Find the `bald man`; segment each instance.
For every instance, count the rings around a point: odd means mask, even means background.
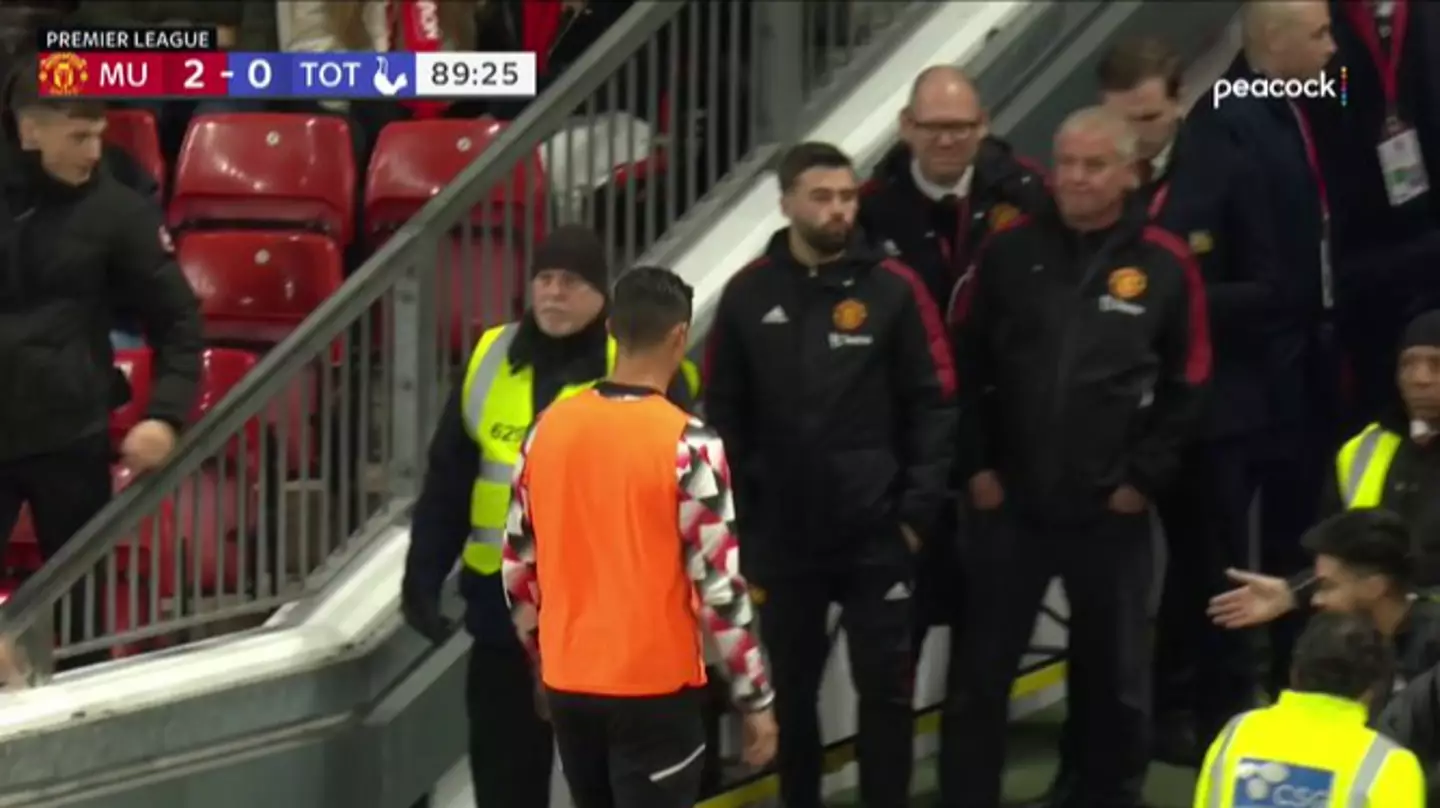
[[[939,768],[944,808],[996,808],[1000,798],[1009,689],[1030,639],[1038,607],[1052,577],[1062,578],[1070,610],[1069,705],[1082,736],[1074,762],[1078,787],[1071,796],[1077,808],[1137,808],[1148,756],[1150,662],[1148,604],[1153,572],[1149,503],[1170,483],[1199,416],[1211,359],[1204,291],[1198,267],[1183,241],[1149,223],[1144,204],[1129,195],[1136,182],[1137,138],[1122,116],[1095,106],[1070,115],[1055,137],[1055,207],[997,228],[957,299],[955,313],[963,433],[959,462],[979,523],[965,543],[967,585],[962,624],[950,658]]]
[[[1307,563],[1299,538],[1319,515],[1324,479],[1333,468],[1332,458],[1345,436],[1340,418],[1340,346],[1336,344],[1337,287],[1330,257],[1331,213],[1338,200],[1327,188],[1319,165],[1307,106],[1339,100],[1287,98],[1283,95],[1285,84],[1319,78],[1335,51],[1325,0],[1253,0],[1244,7],[1244,49],[1226,73],[1191,111],[1192,120],[1220,133],[1245,154],[1252,176],[1247,193],[1267,212],[1274,234],[1275,267],[1271,305],[1255,350],[1263,351],[1268,417],[1259,450],[1261,571],[1283,576]],[[1301,626],[1297,619],[1271,624],[1269,688],[1276,693],[1288,683],[1289,653]],[[1281,96],[1263,91],[1280,88]]]
[[[989,133],[989,120],[974,86],[959,68],[943,65],[924,69],[913,82],[909,104],[902,110],[899,121],[900,142],[886,155],[862,190],[860,222],[870,240],[919,272],[942,311],[947,305],[953,288],[968,267],[975,251],[994,223],[1040,209],[1046,201],[1044,172],[1038,165],[1014,154],[1009,146]]]
[[[882,160],[862,190],[859,224],[870,243],[914,268],[943,312],[954,288],[969,266],[975,251],[995,224],[1044,208],[1047,196],[1042,168],[1015,154],[1007,144],[989,134],[988,117],[972,83],[959,68],[942,64],[922,70],[912,85],[910,101],[899,117],[900,141]],[[924,556],[917,568],[914,653],[918,661],[929,627],[953,624],[960,602],[960,578],[954,551],[955,523],[949,517],[923,542]]]

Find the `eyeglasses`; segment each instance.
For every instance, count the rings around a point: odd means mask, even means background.
[[[938,120],[924,121],[912,118],[911,123],[917,130],[930,137],[938,137],[945,135],[957,138],[969,138],[976,134],[982,125],[980,120]]]

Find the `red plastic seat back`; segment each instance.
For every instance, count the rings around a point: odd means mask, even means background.
[[[109,110],[106,115],[105,141],[125,151],[156,180],[163,197],[166,181],[166,167],[159,141],[157,123],[153,114],[145,110]]]
[[[391,123],[381,133],[367,170],[365,207],[366,229],[373,243],[400,226],[450,183],[502,133],[508,124],[487,117],[471,120],[438,120]],[[547,182],[539,150],[512,172],[509,182],[493,187],[488,197],[472,211],[472,221],[483,226],[515,226],[523,223],[523,215],[537,216],[538,227],[543,228]]]
[[[341,254],[333,241],[318,234],[250,231],[193,232],[182,237],[177,248],[177,260],[200,300],[208,337],[274,344],[281,341],[343,283]]]
[[[336,116],[270,113],[236,113],[200,116],[192,122],[177,160],[174,192],[169,211],[170,226],[180,229],[218,222],[229,226],[249,222],[272,226],[278,223],[302,227],[318,227],[344,245],[353,238],[356,173],[349,125]]]

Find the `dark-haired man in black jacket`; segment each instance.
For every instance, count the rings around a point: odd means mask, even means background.
[[[729,280],[718,306],[709,339],[706,414],[726,442],[734,470],[744,566],[760,609],[777,695],[776,710],[782,731],[778,757],[782,799],[789,808],[819,808],[822,750],[816,702],[830,646],[826,620],[831,603],[839,603],[859,706],[858,752],[862,801],[873,808],[908,807],[913,738],[911,632],[915,552],[930,538],[949,498],[955,422],[955,375],[940,313],[912,269],[861,244],[854,233],[859,185],[849,158],[830,144],[804,143],[789,151],[779,167],[782,207],[792,226],[775,233],[763,256]]]
[[[1073,113],[1056,136],[1055,208],[1032,217],[1022,216],[994,234],[958,296],[954,313],[958,362],[962,376],[959,466],[980,521],[965,544],[962,561],[970,572],[963,624],[950,661],[940,763],[942,804],[948,808],[996,808],[1000,795],[1009,689],[1032,632],[1037,607],[1053,575],[1062,577],[1070,610],[1069,703],[1082,737],[1074,762],[1077,788],[1065,797],[1074,804],[1136,807],[1148,759],[1150,656],[1148,602],[1153,569],[1149,506],[1171,481],[1202,410],[1202,393],[1210,374],[1210,344],[1202,278],[1188,248],[1173,235],[1150,224],[1143,204],[1125,204],[1136,183],[1134,134],[1124,118],[1098,106]]]
[[[33,66],[17,83],[12,103],[16,127],[0,148],[0,385],[6,392],[0,399],[0,541],[9,535],[23,504],[29,504],[41,550],[48,558],[108,502],[112,492],[110,465],[115,452],[108,435],[109,411],[129,399],[128,385],[114,366],[108,333],[119,309],[136,315],[156,358],[149,410],[118,447],[122,460],[136,473],[155,469],[168,458],[193,405],[199,379],[202,342],[198,302],[174,260],[159,209],[114,179],[100,162],[105,107],[94,102],[39,99]]]
[[[1044,207],[1047,197],[1043,170],[1013,153],[1007,144],[988,134],[988,118],[972,83],[957,67],[942,65],[922,70],[912,85],[910,100],[899,119],[900,142],[881,160],[871,179],[862,186],[858,223],[870,245],[913,268],[942,312],[948,305],[950,295],[992,227]],[[917,571],[915,655],[919,656],[929,626],[952,624],[960,604],[961,578],[955,558],[953,517],[948,516],[931,541],[926,541]]]
[[[1225,587],[1225,569],[1248,564],[1250,553],[1250,512],[1260,483],[1261,457],[1255,450],[1268,420],[1264,344],[1279,271],[1269,209],[1256,198],[1248,156],[1225,129],[1209,125],[1205,116],[1182,119],[1182,60],[1163,39],[1143,37],[1121,41],[1107,51],[1096,67],[1104,104],[1128,119],[1137,134],[1142,182],[1138,192],[1153,222],[1184,240],[1194,255],[1205,283],[1214,355],[1214,374],[1197,440],[1186,449],[1175,483],[1157,501],[1168,549],[1155,653],[1156,757],[1169,761],[1198,766],[1208,740],[1216,736],[1232,716],[1252,707],[1257,677],[1248,635],[1216,629],[1203,615],[1208,598]]]

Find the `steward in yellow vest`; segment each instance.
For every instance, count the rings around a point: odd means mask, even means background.
[[[531,669],[510,618],[499,574],[504,521],[509,506],[511,474],[524,438],[536,415],[555,401],[589,389],[612,369],[616,352],[605,325],[609,273],[600,239],[582,226],[557,228],[536,250],[530,286],[532,306],[519,321],[486,330],[469,360],[463,382],[452,391],[432,439],[424,485],[414,508],[402,593],[402,612],[411,627],[437,644],[453,633],[439,610],[441,585],[462,559],[460,588],[466,602],[465,626],[473,638],[467,686],[471,772],[475,790],[496,808],[546,808],[553,743],[549,727],[537,713]],[[698,395],[698,372],[688,364],[671,398],[690,408]]]
[[[1212,745],[1201,768],[1194,799],[1194,808],[1256,808],[1263,806],[1326,806],[1352,808],[1424,808],[1424,781],[1417,757],[1393,741],[1366,727],[1368,705],[1391,665],[1385,640],[1366,618],[1357,615],[1323,614],[1313,618],[1296,646],[1291,686],[1274,706],[1244,713],[1231,720]]]
[[[1346,442],[1337,453],[1327,489],[1322,517],[1351,509],[1382,508],[1401,517],[1417,543],[1414,583],[1422,590],[1440,587],[1440,439],[1435,438],[1440,431],[1440,309],[1418,316],[1405,330],[1398,361],[1398,387],[1404,409],[1383,416]],[[1284,580],[1239,570],[1229,573],[1241,587],[1212,598],[1210,612],[1217,622],[1231,628],[1251,627],[1274,619],[1310,597],[1309,586],[1315,579],[1313,569],[1307,569],[1289,579],[1291,592],[1275,582]]]

